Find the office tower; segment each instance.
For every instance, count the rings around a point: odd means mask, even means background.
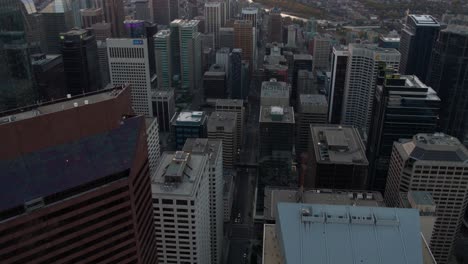
[[[154,37],[154,44],[157,75],[158,89],[168,89],[173,86],[172,81],[173,73],[172,68],[173,70],[172,58],[173,58],[171,46],[171,30],[160,30]]]
[[[63,64],[63,60],[62,55],[55,54],[51,55],[47,55],[43,53],[32,55],[32,62],[34,77],[37,84],[38,98],[44,102],[52,100],[66,97],[67,92],[66,89],[66,84]]]
[[[181,150],[184,146],[185,142],[188,138],[206,138],[207,130],[207,120],[208,118],[205,112],[201,111],[192,111],[190,112],[181,112],[173,116],[171,123],[172,128],[171,130],[174,134],[175,142],[177,150]]]
[[[220,263],[223,249],[223,215],[224,211],[223,206],[223,166],[224,144],[221,140],[198,138],[194,139],[187,139],[185,144],[183,150],[192,154],[203,154],[208,156],[209,201],[210,203],[209,212],[211,255],[211,263]]]
[[[199,21],[195,20],[191,20],[189,21],[183,21],[180,25],[179,29],[180,43],[180,57],[181,89],[184,91],[191,91],[198,90],[199,86],[200,86],[202,73],[201,70],[201,43],[200,34],[197,29]]]
[[[400,70],[400,74],[411,75],[416,75],[419,79],[424,81],[426,80],[429,68],[430,59],[434,43],[440,30],[440,24],[436,19],[429,15],[408,15],[404,26],[401,33],[400,48],[401,55]]]
[[[109,23],[97,23],[90,26],[92,27],[87,29],[90,30],[91,30],[93,34],[94,34],[97,41],[106,41],[106,39],[111,37],[111,24]]]
[[[365,146],[357,129],[351,126],[327,125],[310,125],[310,136],[309,155],[310,161],[309,172],[304,182],[306,187],[313,188],[354,189],[366,189],[368,169],[368,162],[365,151]]]
[[[226,47],[221,47],[216,53],[216,64],[223,65],[227,76],[227,78],[229,78],[230,66],[231,62],[230,61],[230,49]]]
[[[97,54],[99,66],[101,82],[103,88],[107,86],[110,82],[109,69],[109,63],[107,51],[107,45],[105,41],[97,41]]]
[[[61,51],[63,59],[63,64],[66,81],[67,94],[76,95],[81,93],[85,93],[98,90],[102,88],[97,50],[97,46],[95,38],[89,30],[79,29],[75,29],[64,33],[60,33]]]
[[[317,32],[317,21],[314,17],[311,17],[307,20],[306,25],[306,31],[311,33],[314,34]]]
[[[281,12],[278,8],[274,8],[270,10],[269,17],[269,25],[268,23],[269,29],[268,27],[269,42],[274,42],[281,43],[282,41],[282,31],[283,25],[282,21]]]
[[[137,260],[141,263],[157,263],[156,239],[152,219],[149,173],[145,168],[147,158],[143,117],[133,117],[118,122],[115,128],[102,133],[93,133],[86,137],[80,137],[72,141],[52,145],[47,148],[21,154],[13,159],[0,161],[3,176],[2,181],[1,225],[2,261],[8,263],[16,262],[26,263],[32,260],[50,263],[56,260],[73,262],[86,261],[97,263],[105,261],[115,261],[121,263],[131,263]],[[22,138],[22,143],[36,141],[37,133],[34,138]],[[82,118],[90,117],[95,111],[83,113]],[[49,241],[46,243],[38,243],[33,241]],[[44,129],[49,136],[50,129]],[[47,157],[47,159],[37,159],[37,157]],[[103,111],[109,114],[110,108]],[[37,243],[33,248],[30,243]],[[32,130],[33,126],[25,126]]]
[[[433,134],[417,134],[410,140],[401,140],[394,144],[391,157],[385,194],[385,201],[388,206],[396,206],[398,202],[398,196],[400,192],[417,191],[427,191],[431,193],[437,207],[436,214],[437,218],[430,243],[431,249],[437,262],[442,264],[447,263],[453,251],[455,242],[459,233],[468,200],[468,184],[466,180],[468,173],[468,150],[454,137],[440,133]]]
[[[181,68],[180,65],[180,27],[184,20],[178,19],[171,22],[169,27],[171,32],[171,44],[172,60],[171,60],[173,64],[173,74],[178,76],[180,73]]]
[[[272,79],[269,81],[262,82],[260,97],[260,106],[277,106],[286,107],[290,106],[290,96],[291,92],[290,85],[284,82],[279,82],[275,79]]]
[[[227,98],[227,91],[226,87],[227,81],[225,70],[223,65],[214,64],[210,69],[210,70],[204,73],[203,79],[204,97],[207,98]]]
[[[398,36],[380,36],[378,42],[379,47],[384,48],[392,48],[398,50],[399,50],[400,46],[400,37]]]
[[[175,105],[174,88],[168,88],[166,89],[159,89],[153,92],[152,96],[152,100],[153,116],[157,117],[159,130],[162,132],[170,132],[171,126],[171,121],[175,114]]]
[[[242,60],[248,61],[250,65],[253,65],[254,60],[254,56],[253,45],[254,47],[252,28],[252,24],[250,20],[236,20],[234,23],[234,45],[235,49],[240,49],[242,53]]]
[[[329,108],[328,118],[329,118],[328,122],[332,124],[341,124],[342,106],[344,97],[344,93],[346,76],[349,53],[347,46],[337,46],[333,48],[331,66],[331,84],[329,90],[328,102]]]
[[[267,80],[276,79],[277,81],[284,82],[288,82],[288,66],[277,64],[269,65],[271,64],[265,64],[263,65],[264,71],[264,79]]]
[[[260,125],[260,158],[271,155],[273,151],[282,151],[291,153],[293,149],[294,139],[294,127],[295,123],[293,107],[285,106],[260,106],[260,115],[259,119]]]
[[[135,19],[140,20],[148,21],[152,21],[151,19],[150,12],[150,8],[148,4],[150,2],[147,0],[136,0],[134,4],[135,6]]]
[[[316,79],[311,71],[305,70],[299,70],[297,74],[297,95],[296,102],[299,102],[301,94],[317,94],[318,92],[316,83]]]
[[[296,116],[296,121],[297,125],[296,130],[296,142],[295,147],[298,158],[302,154],[306,155],[307,154],[310,138],[310,124],[327,124],[327,118],[328,106],[326,98],[324,95],[316,94],[300,94],[298,104],[298,108]]]
[[[332,44],[330,38],[323,36],[318,35],[314,37],[313,42],[313,54],[312,52],[313,60],[313,72],[317,71],[318,70],[329,70],[330,66],[330,57]]]
[[[292,85],[292,89],[291,96],[295,102],[298,95],[298,74],[299,70],[306,70],[311,72],[312,70],[313,63],[313,59],[311,55],[309,54],[294,54],[293,57],[293,68]]]
[[[208,33],[204,34],[202,33],[200,34],[201,42],[202,49],[208,48],[214,50],[212,51],[216,50],[215,46],[215,37],[213,33]]]
[[[264,225],[263,263],[288,263],[303,264],[310,263],[311,258],[334,264],[346,262],[357,263],[368,261],[370,263],[431,263],[423,261],[423,257],[431,252],[422,246],[422,238],[420,232],[419,215],[417,209],[339,205],[280,203],[277,209],[277,219],[276,224],[268,224]],[[355,239],[359,239],[359,243],[355,243]]]
[[[52,54],[60,54],[60,33],[66,32],[74,27],[73,15],[71,9],[71,8],[66,0],[54,0],[48,5],[39,12],[43,15],[44,29],[46,33],[46,39],[47,53]]]
[[[252,22],[251,26],[255,28],[257,27],[258,19],[258,8],[254,7],[244,7],[246,8],[242,8],[241,15],[242,13],[242,19],[245,20],[249,20]]]
[[[209,139],[216,139],[222,141],[223,167],[233,169],[237,160],[238,153],[237,152],[237,126],[236,128],[237,120],[237,113],[231,112],[218,112],[214,111],[216,112],[212,112],[208,120],[207,127],[207,134]]]
[[[221,18],[221,13],[225,10],[221,10],[221,3],[219,2],[206,2],[205,5],[204,16],[205,14],[205,32],[207,33],[211,33],[214,35],[214,39],[215,47],[219,49],[219,30],[221,26],[222,23]]]
[[[392,68],[397,72],[400,60],[400,54],[397,50],[380,48],[374,45],[358,44],[349,44],[349,53],[348,62],[343,100],[341,124],[352,125],[359,129],[363,129],[366,134],[370,125],[373,108],[372,109],[375,92],[376,78],[379,71],[379,67],[383,62],[388,68]]]
[[[104,15],[104,20],[106,23],[110,23],[111,27],[111,35],[113,38],[124,37],[125,35],[125,31],[123,22],[125,19],[123,1],[119,0],[92,0],[95,8],[102,8]]]
[[[386,179],[393,143],[401,138],[410,138],[414,135],[420,133],[430,133],[435,132],[439,115],[439,109],[441,101],[434,90],[423,83],[414,75],[402,76],[382,71],[379,74],[379,83],[376,88],[371,124],[368,135],[367,148],[367,155],[370,164],[369,173],[369,188],[382,191],[385,190]]]
[[[231,65],[230,70],[230,83],[232,84],[231,89],[231,97],[234,99],[241,99],[246,98],[246,93],[248,92],[242,88],[246,88],[246,87],[242,85],[242,50],[240,49],[233,49],[231,53],[230,54]]]
[[[179,0],[151,0],[152,2],[152,11],[154,22],[155,23],[159,25],[170,25],[171,21],[176,20],[179,16]]]
[[[440,32],[437,42],[435,43],[432,55],[430,72],[428,78],[428,85],[431,85],[437,92],[442,102],[441,107],[439,125],[440,130],[456,137],[466,145],[468,145],[468,110],[467,95],[468,72],[466,69],[468,65],[468,54],[463,51],[468,49],[468,26],[452,25],[448,25],[448,27]]]
[[[102,23],[103,21],[103,12],[101,8],[89,8],[85,9],[81,9],[80,11],[81,17],[81,22],[82,28],[87,29],[91,27],[95,24],[98,23]]]
[[[203,48],[202,61],[202,65],[203,71],[208,71],[211,65],[215,63],[215,55],[212,48]]]
[[[289,25],[287,28],[287,42],[286,46],[288,47],[295,48],[296,46],[296,27],[293,25]]]
[[[109,67],[111,82],[112,85],[131,84],[132,104],[136,113],[149,117],[153,116],[153,112],[151,100],[152,79],[150,73],[148,54],[148,47],[147,40],[143,38],[139,39],[107,39],[107,48],[109,63]]]
[[[205,154],[178,151],[174,153],[167,152],[163,153],[156,173],[151,176],[151,185],[153,201],[154,220],[156,227],[156,235],[158,242],[158,263],[164,264],[171,263],[210,263],[211,258],[210,223],[210,200],[208,171],[209,167],[209,157]]]
[[[236,139],[238,151],[239,150],[243,141],[244,129],[245,109],[243,100],[231,99],[217,99],[215,105],[215,111],[220,112],[231,112],[236,113],[236,124],[237,134],[236,132],[237,139]]]
[[[234,47],[234,28],[232,27],[221,27],[219,31],[219,46],[222,47],[226,47],[230,49],[228,50],[232,50]]]
[[[148,160],[150,175],[154,174],[157,167],[159,159],[161,155],[160,145],[159,128],[157,118],[145,118],[147,140],[148,156]]]
[[[149,63],[150,75],[152,76],[156,74],[156,63],[155,58],[154,39],[154,35],[158,32],[157,25],[153,23],[147,21],[139,20],[124,20],[124,26],[127,39],[128,38],[144,38],[147,40],[148,52],[148,59]]]

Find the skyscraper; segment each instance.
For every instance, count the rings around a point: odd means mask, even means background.
[[[130,38],[144,38],[147,40],[148,50],[148,58],[150,71],[150,75],[153,76],[156,72],[155,50],[154,47],[154,35],[157,33],[158,29],[156,24],[147,21],[139,20],[126,20],[122,23],[124,23],[125,33],[125,37]]]
[[[124,24],[123,23],[125,19],[123,1],[119,0],[92,0],[95,8],[100,8],[103,10],[105,23],[106,22],[111,24],[111,33],[113,38],[121,37],[125,36]]]
[[[293,107],[285,106],[261,106],[259,119],[260,125],[260,158],[267,156],[272,155],[273,151],[282,151],[292,153],[294,142],[294,129],[295,121]]]
[[[432,49],[440,29],[440,25],[435,18],[429,15],[408,15],[406,19],[406,23],[402,29],[400,43],[401,60],[400,67],[400,73],[407,75],[416,75],[421,80],[426,81]]]
[[[465,51],[468,50],[468,26],[450,25],[447,28],[441,31],[433,49],[431,63],[431,67],[427,82],[436,90],[442,101],[439,126],[440,130],[446,133],[457,137],[463,144],[468,145],[468,72],[468,53]]]
[[[234,28],[232,27],[221,27],[219,33],[219,47],[226,47],[230,49],[231,51],[234,47]]]
[[[297,101],[298,95],[298,74],[299,70],[306,70],[310,72],[312,72],[313,62],[313,57],[309,54],[294,54],[293,59],[293,68],[292,85],[291,98],[293,98],[294,106],[296,101]]]
[[[331,43],[331,39],[327,37],[319,35],[318,35],[314,37],[313,42],[313,54],[312,52],[313,60],[313,73],[317,70],[329,70],[330,64],[330,57],[332,44]]]
[[[237,120],[237,113],[233,112],[212,112],[208,120],[207,127],[207,137],[210,139],[216,139],[222,141],[223,165],[224,168],[229,168],[234,169],[235,164],[237,160],[238,155],[237,150],[237,126],[236,128]]]
[[[201,61],[201,43],[200,34],[198,31],[198,25],[199,21],[195,20],[188,21],[184,21],[180,24],[179,28],[180,50],[180,59],[181,87],[182,91],[188,91],[192,92],[200,87],[201,83],[202,74],[201,69],[202,68]]]
[[[181,150],[185,143],[188,138],[206,138],[207,130],[207,120],[208,118],[205,112],[201,111],[184,111],[186,112],[181,112],[173,116],[173,118],[171,121],[172,128],[171,130],[174,134],[175,141],[177,150]]]
[[[35,54],[31,56],[33,68],[35,79],[37,83],[37,89],[40,100],[45,101],[43,102],[66,97],[67,92],[66,89],[66,84],[64,71],[63,66],[63,62],[62,55],[57,54],[53,54],[47,55],[43,53]]]
[[[158,83],[158,89],[167,89],[172,87],[173,70],[172,59],[173,58],[171,46],[171,30],[160,30],[154,37],[154,45],[156,60],[157,79]]]
[[[212,33],[214,36],[215,47],[218,48],[219,46],[219,31],[222,24],[221,21],[221,14],[223,10],[221,8],[221,3],[219,2],[206,2],[204,11],[205,17],[205,32],[208,33]]]
[[[325,96],[320,94],[300,94],[299,97],[297,114],[296,115],[296,141],[295,148],[299,158],[302,153],[306,154],[308,149],[310,138],[310,124],[326,124],[327,120],[328,104]]]
[[[253,39],[252,22],[249,20],[236,20],[234,23],[234,48],[242,50],[242,60],[247,60],[252,68],[254,60],[254,53],[253,49],[254,43]]]
[[[171,39],[171,46],[172,58],[171,60],[173,64],[172,70],[174,75],[178,75],[179,76],[181,72],[180,61],[180,27],[184,20],[178,19],[176,19],[170,23]]]
[[[332,59],[331,66],[331,85],[329,89],[328,104],[329,108],[328,117],[329,118],[328,122],[332,124],[341,124],[342,108],[345,85],[346,75],[348,60],[349,55],[348,48],[343,46],[338,47],[333,47]]]
[[[150,11],[151,11],[149,5],[148,6],[149,1],[147,0],[136,0],[135,3],[135,19],[149,21],[154,22],[151,20]]]
[[[109,63],[110,76],[112,85],[131,84],[132,104],[136,113],[149,117],[153,116],[153,112],[151,100],[151,89],[153,80],[150,71],[148,55],[148,47],[147,40],[143,38],[135,39],[120,39],[107,39],[107,48]]]
[[[430,192],[437,207],[436,214],[437,218],[430,243],[430,248],[438,264],[446,264],[454,250],[454,245],[460,230],[468,201],[468,150],[454,137],[440,133],[433,134],[418,134],[409,140],[401,140],[393,145],[388,175],[387,185],[385,191],[385,203],[389,206],[397,206],[400,192],[417,191],[426,191]]]
[[[153,116],[157,117],[158,122],[160,131],[165,132],[170,132],[171,126],[171,121],[175,113],[175,101],[174,88],[169,88],[165,89],[159,89],[153,92],[152,96],[152,100]]]
[[[213,64],[208,71],[204,72],[203,78],[204,98],[227,98],[226,79],[226,74],[224,66],[217,64]]]
[[[97,41],[103,41],[105,42],[108,37],[109,39],[112,35],[111,30],[111,25],[112,24],[103,22],[104,23],[97,23],[92,25],[91,28],[92,31],[95,36]]]
[[[218,112],[232,112],[236,113],[236,118],[237,140],[236,139],[238,151],[239,150],[243,141],[244,122],[245,116],[245,109],[243,100],[231,99],[217,99],[215,105],[215,110]]]
[[[242,50],[240,49],[233,49],[231,53],[230,54],[231,65],[230,70],[230,77],[229,82],[232,84],[231,89],[231,97],[234,99],[245,99],[247,96],[247,92],[244,88],[246,87],[242,85],[242,77],[243,73],[242,68]]]
[[[242,13],[242,19],[245,20],[250,20],[252,23],[252,27],[256,28],[257,27],[258,19],[258,8],[254,7],[244,7],[246,8],[242,8],[241,15]]]
[[[282,43],[282,32],[283,26],[281,12],[278,8],[274,8],[270,10],[269,18],[269,22],[268,26],[269,26],[268,30],[269,38],[269,42],[273,42]]]
[[[44,23],[44,29],[46,33],[46,37],[47,53],[52,54],[60,54],[60,33],[66,32],[74,27],[74,23],[72,11],[67,0],[54,0],[48,5],[43,9],[39,12],[42,14]]]
[[[103,22],[103,12],[101,8],[86,8],[88,9],[84,9],[80,10],[82,28],[86,29],[91,27],[94,24]]]
[[[436,129],[440,104],[440,100],[435,91],[423,83],[414,75],[403,76],[392,74],[393,70],[388,73],[382,70],[379,74],[379,79],[375,94],[374,104],[371,124],[368,135],[367,148],[367,155],[370,164],[369,169],[369,188],[373,190],[377,190],[381,191],[385,190],[386,179],[393,143],[401,138],[409,138],[418,133],[433,133]]]
[[[152,11],[154,23],[160,24],[161,25],[169,25],[171,22],[179,17],[179,0],[151,0],[152,2]]]
[[[102,88],[98,56],[97,46],[95,38],[89,30],[80,29],[76,29],[60,34],[61,47],[61,51],[63,59],[64,71],[66,78],[67,93],[73,95],[95,91]]]
[[[349,54],[343,101],[341,123],[348,125],[352,125],[367,132],[370,125],[377,76],[381,63],[386,64],[390,68],[398,70],[400,59],[400,53],[394,49],[386,49],[380,48],[374,45],[358,44],[349,44]]]

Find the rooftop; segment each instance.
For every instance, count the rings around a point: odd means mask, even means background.
[[[417,26],[440,26],[439,22],[433,17],[429,15],[419,15],[411,14],[413,15],[409,15],[409,18],[413,20]]]
[[[286,82],[282,82],[278,81],[275,79],[271,79],[270,81],[266,81],[262,82],[261,91],[261,97],[265,97],[284,98],[289,98],[290,96],[290,87]]]
[[[447,26],[448,27],[442,30],[444,32],[449,32],[455,34],[461,35],[468,36],[468,26],[462,25],[453,25],[451,24]]]
[[[418,160],[433,161],[442,161],[461,162],[465,163],[468,162],[468,150],[460,142],[457,138],[441,133],[435,133],[433,134],[418,134],[413,137],[413,139],[396,145],[399,148],[408,156],[410,156],[414,159]]]
[[[369,165],[365,153],[365,148],[357,129],[351,126],[331,125],[311,125],[311,130],[312,140],[314,147],[315,156],[317,163],[353,164],[362,165]]]
[[[299,107],[299,112],[302,113],[327,113],[328,111],[328,103],[326,98],[325,95],[319,94],[300,94]]]
[[[152,94],[152,99],[155,99],[155,97],[165,97],[165,98],[174,96],[174,88],[169,88],[171,89],[163,89],[155,90]]]
[[[61,99],[48,102],[0,113],[0,125],[11,122],[32,118],[40,115],[44,115],[69,109],[76,107],[79,107],[84,105],[97,103],[108,100],[114,99],[119,96],[126,87],[118,86],[85,94],[73,96]]]
[[[313,59],[312,55],[308,54],[295,54],[294,53],[293,58],[295,61],[298,60],[313,60]]]
[[[288,107],[272,106],[260,106],[260,111],[259,122],[262,123],[285,123],[294,124],[295,122],[294,115],[294,111],[292,107],[286,106]]]
[[[40,11],[40,13],[63,13],[67,11],[71,11],[71,9],[67,0],[55,0],[51,2],[48,5]]]
[[[235,131],[236,127],[237,117],[237,113],[233,112],[220,112],[214,111],[210,116],[208,120],[208,124],[207,126],[208,132],[213,131],[217,131],[220,126],[224,131],[229,132]]]
[[[279,249],[286,263],[302,264],[309,263],[319,263],[338,264],[349,263],[372,264],[381,264],[406,263],[419,264],[423,262],[419,215],[418,211],[414,209],[398,208],[372,207],[332,205],[278,203],[278,215],[276,225]]]
[[[183,151],[184,151],[196,154],[207,154],[209,159],[210,164],[214,164],[216,160],[216,158],[221,151],[221,147],[222,141],[217,139],[197,138],[188,138],[185,143],[183,147]]]
[[[170,30],[161,30],[157,32],[154,36],[156,38],[165,38],[169,36],[170,36],[171,32]]]
[[[216,53],[218,53],[229,54],[230,52],[230,48],[226,47],[222,47],[218,49]]]
[[[54,146],[24,155],[12,160],[0,160],[0,169],[3,181],[0,186],[2,195],[0,202],[0,211],[22,205],[26,202],[39,198],[44,198],[111,175],[124,172],[132,167],[134,157],[139,140],[139,134],[143,126],[143,117],[126,118],[119,127],[104,133],[94,135],[66,144]]]
[[[397,50],[393,48],[385,48],[379,47],[375,44],[369,44],[355,43],[351,43],[349,46],[349,50],[352,52],[356,50],[362,49],[370,51],[375,53],[382,54],[396,55],[400,55],[400,52]]]
[[[214,64],[209,68],[209,72],[220,72],[224,73],[226,70],[224,65],[220,64]]]
[[[152,194],[168,195],[195,196],[196,189],[201,178],[205,171],[205,166],[207,159],[207,155],[201,154],[190,153],[182,151],[178,151],[176,152],[164,152],[161,157],[157,168],[155,172],[151,177],[152,189]]]
[[[230,106],[243,107],[244,101],[241,99],[217,99],[216,101],[216,105],[219,106]]]
[[[192,111],[190,112],[180,112],[176,119],[176,124],[180,124],[187,125],[191,124],[194,125],[199,125],[204,124],[207,118],[205,112],[201,111]]]
[[[267,186],[265,189],[264,204],[264,220],[275,220],[277,212],[277,205],[280,203],[307,203],[316,204],[339,205],[360,206],[381,207],[385,207],[382,195],[378,192],[374,191],[354,190],[343,190],[321,189],[312,189],[304,190],[302,194],[300,192],[298,188],[278,187],[271,187]]]

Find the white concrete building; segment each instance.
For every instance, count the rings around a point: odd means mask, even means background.
[[[220,263],[223,249],[223,216],[224,212],[223,203],[223,145],[221,140],[217,140],[202,138],[188,138],[182,150],[193,155],[206,155],[208,158],[208,168],[209,192],[209,214],[210,234],[211,256],[211,263]],[[202,264],[206,262],[198,262]]]
[[[226,78],[229,78],[230,68],[230,49],[226,47],[221,47],[216,53],[216,64],[223,65],[225,70],[226,76]]]
[[[178,151],[174,153],[164,152],[156,171],[151,178],[151,182],[155,227],[157,240],[158,258],[158,263],[162,264],[177,263],[193,264],[210,263],[211,258],[210,245],[209,177],[209,157],[205,154],[197,154]]]
[[[107,41],[107,47],[111,84],[115,86],[116,85],[131,84],[131,89],[132,105],[134,109],[135,113],[151,117],[153,116],[153,111],[151,101],[151,88],[156,76],[150,76],[149,62],[148,45],[147,40],[142,38],[136,39],[131,39],[123,38],[119,39],[109,38]]]
[[[157,118],[147,118],[145,119],[146,127],[147,140],[148,152],[148,162],[150,171],[150,175],[152,175],[155,171],[157,167],[158,161],[160,157],[160,149],[159,128]]]
[[[224,183],[223,194],[224,214],[224,222],[230,222],[232,207],[234,195],[234,187],[235,189],[234,182],[234,178],[233,174],[225,172],[224,175]]]
[[[208,120],[207,126],[207,130],[208,138],[222,141],[223,157],[223,168],[234,168],[238,156],[237,153],[237,133],[236,122],[237,120],[236,113],[230,112],[218,112],[214,111],[210,116]]]
[[[238,149],[240,149],[242,143],[244,132],[245,109],[243,100],[233,99],[217,99],[215,105],[215,110],[219,112],[233,112],[237,113],[237,122],[236,126],[237,130],[237,141]]]
[[[219,31],[222,25],[222,16],[221,18],[222,13],[222,11],[224,15],[224,10],[222,10],[221,3],[219,2],[209,2],[205,3],[204,13],[205,17],[205,33],[213,33],[214,37],[215,47],[218,48],[219,46]]]

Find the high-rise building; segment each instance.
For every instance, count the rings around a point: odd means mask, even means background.
[[[219,31],[222,24],[221,15],[221,13],[224,13],[224,10],[221,9],[221,2],[206,2],[205,5],[204,16],[205,14],[205,32],[208,33],[212,33],[214,36],[214,40],[215,46],[216,48],[220,47],[219,44]]]
[[[299,102],[301,94],[317,94],[318,92],[317,86],[316,83],[316,78],[314,78],[314,76],[313,72],[306,70],[299,70],[297,74],[297,95],[296,102]]]
[[[291,97],[292,97],[294,101],[296,101],[298,94],[298,74],[299,70],[306,70],[311,72],[312,70],[313,63],[313,59],[312,55],[308,54],[294,54],[293,59],[293,67],[292,86]]]
[[[152,97],[152,101],[153,115],[157,118],[159,126],[158,126],[161,132],[169,132],[171,129],[171,121],[175,113],[175,101],[174,88],[170,88],[166,89],[159,89],[153,92]]]
[[[156,24],[147,21],[139,20],[126,20],[122,23],[124,23],[125,33],[126,38],[144,38],[147,40],[148,54],[147,58],[149,62],[150,76],[154,76],[156,74],[155,47],[154,40],[154,35],[157,34],[158,29]]]
[[[296,152],[298,157],[303,154],[307,154],[310,138],[310,124],[327,124],[327,118],[328,106],[326,98],[324,95],[316,94],[300,94],[299,98],[298,107],[297,113],[295,118],[297,123],[296,130],[296,142],[295,146]]]
[[[152,11],[154,23],[156,23],[160,25],[170,25],[171,22],[179,17],[179,4],[180,0],[151,0],[152,2]]]
[[[286,46],[291,48],[295,48],[296,46],[296,36],[297,30],[295,25],[291,25],[287,26],[287,42]]]
[[[330,38],[323,36],[318,35],[314,37],[313,42],[313,54],[312,52],[313,60],[313,73],[317,70],[329,70],[330,66],[330,57],[332,44]]]
[[[432,49],[440,29],[440,24],[435,18],[429,15],[407,15],[406,22],[403,28],[401,34],[400,50],[401,54],[400,73],[407,75],[416,75],[421,80],[425,81],[427,77]]]
[[[172,87],[173,69],[173,65],[172,58],[173,58],[171,46],[171,34],[172,34],[170,30],[160,30],[154,37],[154,43],[156,66],[157,75],[158,89],[168,89]]]
[[[239,151],[243,141],[244,129],[245,109],[243,100],[231,99],[217,99],[215,105],[215,111],[220,112],[232,112],[236,113],[236,126],[237,132],[236,131],[237,140],[236,138],[237,146],[237,147]]]
[[[180,24],[179,28],[180,50],[180,57],[181,89],[184,91],[191,91],[198,90],[201,84],[202,73],[201,70],[201,41],[200,34],[198,31],[198,25],[199,21],[195,20],[191,20],[189,21],[184,21]]]
[[[370,125],[373,108],[372,110],[375,91],[377,75],[379,71],[379,66],[383,63],[387,65],[387,68],[392,68],[397,72],[400,60],[400,53],[394,49],[386,49],[380,48],[374,45],[360,44],[349,44],[349,54],[344,93],[343,99],[341,124],[352,125],[359,129],[363,129],[366,134]]]
[[[282,151],[292,153],[294,142],[294,127],[295,123],[293,107],[285,106],[260,106],[260,115],[259,119],[260,125],[259,131],[260,135],[260,158],[271,155],[273,151]]]
[[[205,112],[201,111],[193,111],[191,112],[181,112],[173,116],[171,121],[172,131],[174,134],[175,142],[177,150],[181,150],[185,143],[188,138],[206,138],[207,132],[207,120],[208,118]]]
[[[366,189],[368,169],[368,162],[365,151],[365,146],[357,129],[351,126],[329,125],[311,125],[310,128],[309,155],[310,161],[309,172],[304,181],[305,186],[311,188],[353,189]]]
[[[210,233],[211,255],[211,263],[220,263],[221,261],[223,248],[223,228],[224,224],[223,219],[224,210],[223,205],[223,169],[224,141],[213,139],[198,138],[196,139],[187,139],[185,144],[183,150],[192,154],[203,154],[208,156],[208,170],[209,192],[209,199],[210,205],[209,209],[210,217],[209,224],[210,222]]]
[[[227,98],[227,91],[226,86],[227,82],[226,73],[223,65],[213,64],[209,71],[205,72],[203,78],[204,98]]]
[[[454,249],[454,245],[460,230],[468,201],[468,150],[454,137],[440,133],[433,134],[417,134],[410,140],[401,140],[393,145],[385,194],[385,201],[388,206],[398,206],[399,192],[426,191],[430,192],[437,207],[436,214],[437,218],[430,242],[430,247],[437,262],[443,264],[447,263]]]
[[[86,29],[91,27],[94,24],[103,22],[103,12],[101,8],[89,8],[85,9],[81,9],[80,11],[81,15],[81,20],[82,28]]]
[[[333,48],[331,67],[331,84],[329,90],[328,102],[329,108],[328,118],[329,118],[328,122],[332,124],[341,124],[342,106],[344,98],[344,94],[346,75],[348,60],[349,56],[348,47],[342,46],[337,46]]]
[[[268,27],[269,42],[273,42],[282,43],[282,32],[283,26],[281,12],[278,8],[274,8],[270,10],[269,17],[269,25],[268,23],[269,29]]]
[[[382,71],[379,74],[379,79],[375,94],[371,126],[369,130],[367,144],[367,155],[370,164],[369,169],[369,189],[382,191],[385,190],[386,179],[393,143],[401,138],[409,138],[418,133],[433,133],[436,129],[439,114],[440,100],[435,91],[423,83],[415,75],[402,76]]]
[[[290,85],[285,82],[279,82],[275,79],[271,79],[270,81],[262,82],[261,90],[260,95],[260,106],[275,106],[286,107],[290,106],[290,98],[291,92]]]
[[[137,0],[134,2],[135,8],[135,19],[140,20],[148,21],[152,21],[151,18],[150,12],[149,1],[147,0]]]
[[[94,36],[89,30],[79,29],[75,29],[64,33],[60,33],[61,51],[63,59],[64,72],[66,77],[67,94],[73,95],[95,91],[102,88],[97,50],[97,44]]]
[[[178,151],[174,153],[167,152],[163,153],[156,173],[151,176],[151,185],[153,202],[154,220],[156,226],[155,231],[158,242],[158,263],[164,264],[173,263],[185,263],[189,264],[204,263],[210,263],[211,259],[210,222],[210,207],[209,178],[208,174],[209,168],[209,158],[207,154],[193,153]]]
[[[107,49],[107,43],[104,41],[97,41],[97,53],[99,65],[100,75],[102,87],[106,87],[110,82],[109,69],[109,63]]]
[[[120,38],[122,39],[107,39],[107,48],[109,63],[109,67],[111,82],[112,85],[131,84],[132,104],[136,113],[150,117],[153,115],[151,99],[152,77],[150,73],[148,54],[148,44],[146,38],[128,39]]]
[[[249,20],[236,20],[234,23],[234,45],[235,49],[241,49],[242,53],[242,60],[248,61],[250,65],[253,65],[254,59],[254,51],[253,49],[255,44],[253,40],[252,22]]]
[[[401,40],[399,36],[380,36],[378,42],[379,47],[386,48],[391,48],[399,50],[400,46],[400,40]]]
[[[231,97],[235,99],[243,99],[247,98],[247,86],[243,82],[242,55],[242,49],[233,49],[230,55],[231,66],[230,69],[230,77],[229,81],[232,85],[231,86]]]
[[[234,28],[232,27],[221,27],[219,31],[219,47],[226,47],[230,49],[228,50],[232,50],[234,47]]]
[[[216,64],[221,65],[223,65],[226,73],[227,78],[229,78],[230,66],[231,65],[230,58],[230,49],[226,47],[222,47],[216,51]]]
[[[466,69],[468,66],[468,53],[464,51],[468,49],[468,26],[454,25],[449,25],[447,28],[441,31],[433,49],[430,72],[428,78],[428,85],[431,85],[437,92],[441,99],[442,104],[441,107],[439,125],[440,130],[456,137],[466,145],[468,145],[468,91],[467,87],[468,81],[468,72]]]
[[[180,27],[184,20],[178,19],[176,19],[170,23],[171,39],[171,44],[172,60],[171,60],[173,64],[173,74],[179,76],[181,72],[180,61]]]
[[[44,29],[46,33],[46,39],[47,53],[52,54],[60,54],[60,33],[66,32],[70,30],[74,27],[74,23],[72,11],[68,1],[64,0],[54,0],[48,5],[39,12],[43,15]]]
[[[223,167],[233,169],[237,160],[237,131],[237,113],[233,112],[218,112],[214,111],[216,112],[212,112],[208,120],[207,127],[207,135],[209,139],[216,139],[222,141]]]
[[[63,63],[62,55],[55,54],[47,55],[43,53],[35,54],[31,56],[34,75],[37,84],[38,98],[44,102],[62,98],[66,97],[67,92],[66,89],[66,84]]]
[[[257,26],[259,13],[258,15],[258,8],[254,7],[245,7],[244,9],[243,7],[241,13],[243,21],[244,20],[250,20],[252,23],[252,27],[256,28]]]
[[[104,15],[104,20],[106,23],[110,23],[111,27],[111,34],[113,38],[116,38],[125,36],[125,31],[123,22],[125,21],[124,6],[123,1],[117,0],[92,0],[95,8],[102,8]]]
[[[150,174],[151,175],[154,173],[157,167],[159,159],[161,155],[160,144],[159,132],[159,128],[157,118],[145,118],[146,130],[147,139],[148,155],[148,162]]]
[[[97,23],[92,25],[90,29],[92,29],[91,30],[95,36],[97,41],[106,41],[106,39],[111,37],[111,24],[109,23],[104,23]]]

